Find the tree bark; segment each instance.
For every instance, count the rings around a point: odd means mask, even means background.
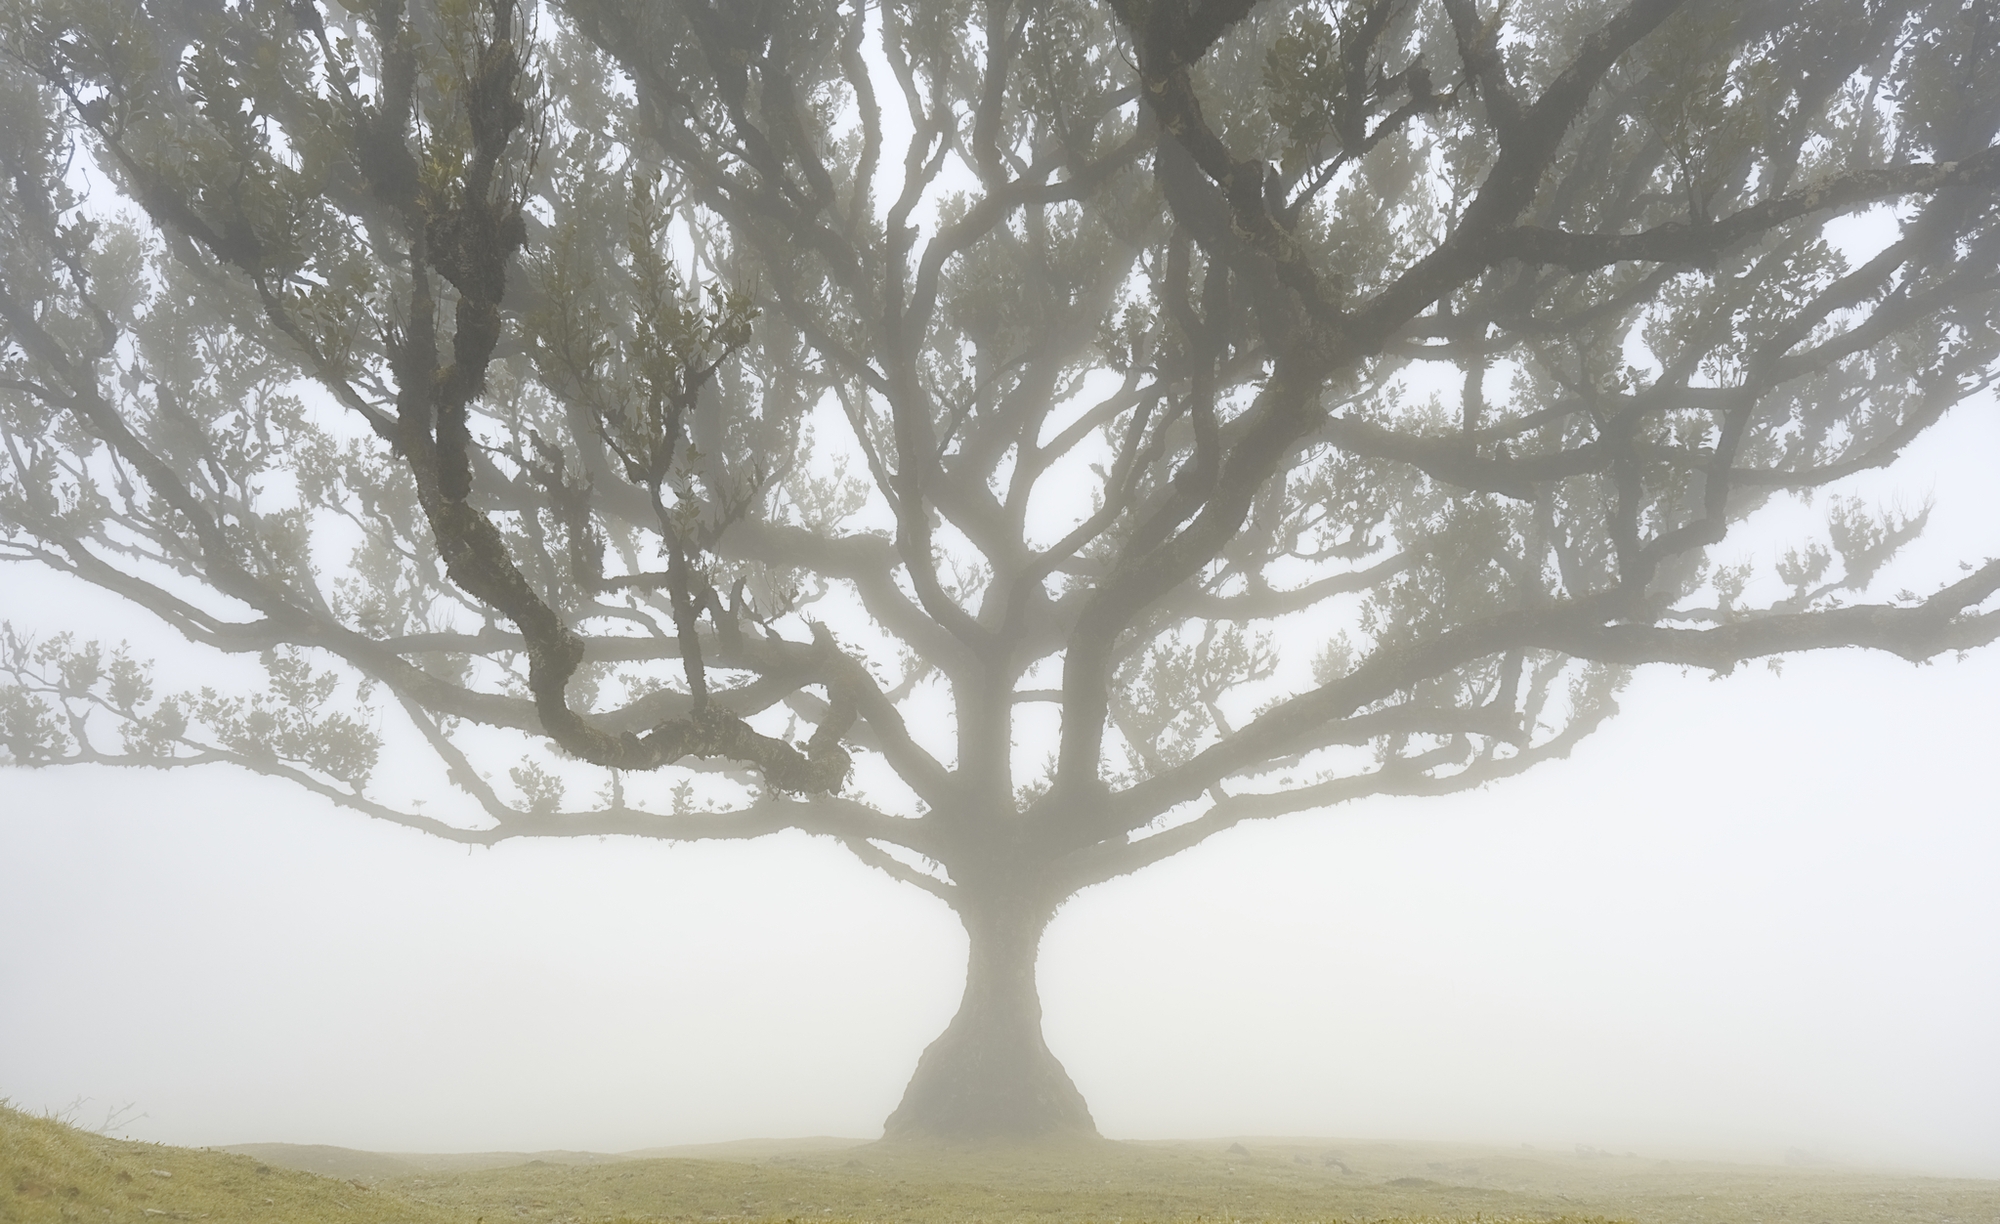
[[[923,1053],[901,1103],[885,1122],[885,1140],[932,1139],[971,1141],[1095,1138],[1098,1133],[1084,1099],[1043,1038],[1036,970],[1039,943],[1051,913],[1045,908],[1005,904],[961,907],[959,914],[970,940],[967,982],[960,1009],[945,1030]]]

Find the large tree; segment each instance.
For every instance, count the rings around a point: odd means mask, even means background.
[[[1562,755],[1610,715],[1627,668],[1654,661],[1714,669],[1809,648],[1868,647],[1920,660],[2000,636],[1993,560],[1885,598],[1874,577],[1925,518],[1828,496],[1827,534],[1760,568],[1726,551],[1747,516],[1880,467],[1993,378],[2000,345],[2000,10],[1988,0],[1324,0],[550,0],[5,0],[0,79],[0,557],[65,573],[156,617],[206,650],[261,660],[264,681],[167,692],[129,651],[8,630],[0,734],[15,764],[243,765],[372,816],[464,842],[609,834],[680,840],[806,830],[948,903],[971,939],[962,1009],[921,1058],[889,1135],[993,1136],[1093,1131],[1086,1104],[1043,1041],[1034,962],[1043,927],[1067,897],[1246,822],[1374,796],[1472,789]],[[485,818],[446,821],[369,788],[388,735],[426,749]]]

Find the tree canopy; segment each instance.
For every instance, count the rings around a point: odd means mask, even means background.
[[[891,1134],[1088,1132],[1086,1105],[1041,1040],[1033,956],[1062,900],[1239,824],[1373,796],[1475,789],[1566,753],[1608,717],[1629,668],[1652,661],[1713,669],[1801,650],[1865,646],[1920,660],[2000,636],[1991,559],[1889,596],[1875,578],[1926,519],[1842,494],[1995,378],[2000,298],[2000,12],[1980,0],[1516,0],[880,0],[374,0],[3,0],[0,7],[0,559],[49,567],[132,603],[208,650],[260,660],[264,682],[167,690],[129,650],[9,630],[0,646],[0,739],[15,764],[243,765],[372,816],[464,842],[609,833],[676,840],[808,831],[952,905],[973,941],[964,1009],[923,1058]],[[385,746],[427,750],[483,817],[431,816],[370,786]],[[1826,533],[1766,565],[1730,553],[1731,532],[1764,506],[1825,491]]]

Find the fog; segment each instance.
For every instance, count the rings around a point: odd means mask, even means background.
[[[1609,727],[1564,760],[1480,793],[1441,799],[1379,799],[1227,833],[1183,856],[1072,899],[1048,932],[1040,971],[1049,1037],[1109,1137],[1140,1138],[1265,1134],[1461,1140],[1874,1164],[2000,1177],[2000,824],[1989,771],[2000,696],[2000,651],[1922,666],[1849,651],[1714,677],[1644,669]],[[755,1136],[877,1135],[923,1047],[951,1016],[963,978],[964,935],[941,904],[801,835],[734,845],[591,841],[462,848],[341,812],[279,783],[233,773],[0,772],[0,1097],[138,1138],[193,1145],[283,1140],[391,1150],[627,1149]],[[1902,565],[1943,574],[1942,558],[1992,551],[1990,469],[2000,434],[1989,403],[1967,405],[1876,491],[1939,501],[1931,533]],[[113,608],[10,573],[6,617],[171,647]]]
[[[1923,666],[1857,652],[1803,656],[1722,676],[1644,668],[1620,698],[1623,713],[1566,759],[1471,795],[1369,801],[1227,831],[1175,859],[1076,895],[1048,929],[1039,968],[1047,1038],[1112,1139],[1308,1136],[1471,1142],[1906,1168],[2000,1178],[2000,808],[1990,774],[2000,714],[2000,648]],[[0,1099],[123,1136],[192,1146],[284,1141],[403,1151],[618,1150],[753,1137],[878,1136],[921,1052],[957,1009],[967,940],[944,904],[861,864],[836,845],[792,833],[734,845],[593,838],[461,847],[341,811],[285,783],[224,770],[120,772],[0,768]],[[1989,396],[1961,406],[1890,471],[1844,487],[1884,502],[1938,503],[1928,531],[1874,585],[1929,590],[2000,548],[2000,415]],[[0,587],[0,616],[35,634],[70,629],[170,657],[184,645],[92,592],[14,566]],[[1810,523],[1759,517],[1714,552],[1772,560]]]

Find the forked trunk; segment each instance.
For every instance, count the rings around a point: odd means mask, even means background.
[[[924,1051],[900,1105],[884,1124],[886,1139],[1005,1140],[1096,1137],[1096,1128],[1083,1097],[1043,1039],[1035,960],[1049,912],[1001,907],[974,909],[969,905],[959,913],[970,939],[967,983],[959,1011],[942,1034]]]

